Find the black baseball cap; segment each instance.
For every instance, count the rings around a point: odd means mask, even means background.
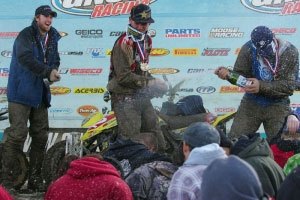
[[[39,7],[35,10],[35,16],[42,15],[47,16],[51,15],[53,17],[57,17],[57,13],[51,9],[51,7],[47,5],[43,5]]]
[[[140,23],[154,23],[154,21],[151,17],[151,8],[147,5],[143,4],[139,4],[135,6],[131,9],[130,18],[134,21]]]

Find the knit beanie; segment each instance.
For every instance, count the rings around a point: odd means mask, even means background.
[[[202,189],[201,196],[203,200],[236,200],[240,199],[247,200],[258,200],[263,196],[263,192],[261,182],[260,182],[256,172],[254,170],[250,165],[236,156],[229,156],[228,158],[222,159],[217,159],[208,166],[203,173],[203,179],[201,187]]]
[[[281,185],[278,191],[278,193],[276,199],[279,200],[299,200],[300,196],[300,166],[299,166],[291,172],[285,179]]]

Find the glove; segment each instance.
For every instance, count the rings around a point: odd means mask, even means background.
[[[161,97],[168,91],[168,87],[166,83],[163,80],[155,78],[156,79],[152,79],[148,81],[148,87],[151,94],[155,97]]]
[[[52,82],[55,82],[60,81],[61,77],[57,70],[55,69],[53,69],[50,74],[49,80]]]

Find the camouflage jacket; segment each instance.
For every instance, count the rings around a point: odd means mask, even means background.
[[[116,41],[112,51],[111,58],[111,62],[109,80],[107,87],[108,91],[118,94],[134,94],[140,89],[146,86],[148,80],[152,78],[150,74],[141,70],[140,65],[142,61],[140,57],[141,57],[138,51],[137,43],[135,42],[124,33]],[[152,46],[152,41],[150,37],[146,34],[143,44],[145,59],[143,62],[149,63],[149,56]]]
[[[170,183],[172,176],[178,168],[171,163],[163,161],[156,161],[149,163],[145,164],[134,170],[126,179],[127,183],[131,189],[135,200],[147,200],[145,199],[154,200],[163,200],[167,199],[167,193]]]
[[[267,81],[259,80],[260,84],[259,92],[257,95],[263,96],[271,98],[286,98],[292,95],[295,88],[296,75],[299,68],[299,56],[297,48],[289,42],[278,39],[279,47],[279,57],[278,70],[277,75],[275,79],[271,81]],[[254,78],[255,76],[253,62],[253,54],[251,46],[251,41],[250,41],[243,45],[240,51],[234,66],[234,71],[242,75],[247,78]]]

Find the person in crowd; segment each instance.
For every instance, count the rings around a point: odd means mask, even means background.
[[[126,33],[122,34],[116,41],[112,50],[111,59],[111,64],[108,84],[107,88],[111,95],[111,103],[112,109],[115,113],[117,119],[119,132],[124,138],[129,139],[141,132],[155,132],[159,142],[159,151],[163,152],[165,148],[165,141],[160,129],[157,116],[151,102],[151,98],[161,96],[168,90],[167,86],[165,82],[159,79],[152,77],[148,71],[149,69],[149,56],[152,46],[152,40],[147,33],[150,24],[155,22],[154,21],[151,16],[151,10],[149,6],[144,4],[138,4],[131,9],[129,20],[129,24]]]
[[[72,199],[83,200],[90,199],[97,200],[131,200],[133,199],[131,190],[125,182],[121,178],[118,172],[115,167],[101,158],[101,156],[93,156],[89,155],[82,158],[72,161],[69,168],[64,175],[59,178],[49,186],[47,191],[45,195],[45,200],[68,200]]]
[[[28,189],[35,190],[44,190],[41,174],[41,169],[44,155],[44,151],[47,140],[48,122],[48,107],[50,107],[51,94],[49,84],[60,80],[60,76],[57,70],[60,64],[60,59],[58,51],[58,41],[61,37],[57,30],[52,27],[53,18],[57,16],[57,13],[51,10],[50,6],[44,5],[37,8],[31,26],[24,28],[19,34],[14,42],[7,88],[8,107],[10,127],[6,128],[4,132],[3,157],[2,161],[3,171],[2,175],[3,181],[3,186],[9,189],[15,188],[16,175],[20,169],[21,166],[17,164],[17,155],[22,153],[24,143],[28,132],[32,139],[29,155],[29,164]],[[28,120],[30,125],[28,129]]]
[[[232,155],[227,158],[222,158],[216,159],[204,170],[203,175],[201,189],[201,199],[206,200],[231,200],[235,199],[252,200],[272,200],[269,196],[263,192],[262,186],[257,174],[253,168],[247,163],[236,156]]]
[[[300,184],[300,166],[299,166],[293,170],[285,179],[282,184],[279,190],[278,191],[277,200],[298,200],[300,196],[300,192],[299,188]]]
[[[174,164],[168,161],[157,160],[144,164],[132,171],[125,180],[131,189],[135,200],[157,199],[162,200],[167,199],[167,193],[170,183],[172,176],[178,168]],[[153,134],[149,133],[140,133],[134,140],[138,142],[144,144],[151,151],[155,152],[158,145],[156,139]]]
[[[12,196],[5,190],[5,187],[4,189],[1,185],[0,188],[0,199],[3,200],[13,200]]]
[[[156,134],[151,132],[145,132],[134,136],[132,139],[117,138],[117,140],[110,145],[108,151],[104,153],[104,157],[111,157],[116,159],[121,162],[124,172],[126,178],[133,170],[134,170],[144,164],[149,163],[155,161],[160,161],[173,162],[167,155],[157,152],[158,146],[158,138],[156,138]]]
[[[285,165],[288,159],[294,155],[300,153],[300,128],[299,113],[297,112],[293,112],[293,114],[289,115],[286,119],[285,125],[282,128],[278,133],[270,142],[270,146],[273,152],[274,158],[275,161],[283,168]]]
[[[270,148],[266,139],[261,138],[259,133],[253,133],[255,134],[242,135],[234,145],[231,149],[231,154],[235,155],[239,157],[251,165],[254,169],[258,175],[259,179],[262,184],[263,191],[273,197],[276,197],[277,191],[279,188],[285,177],[282,168],[273,160],[272,156],[272,152]]]
[[[297,154],[296,154],[289,158],[283,169],[283,170],[285,174],[286,175],[290,174],[296,167],[300,166],[300,153],[299,153]]]
[[[173,176],[168,190],[167,197],[170,200],[199,200],[201,191],[202,174],[205,168],[214,160],[218,158],[223,158],[227,157],[224,150],[219,146],[220,142],[220,136],[218,131],[207,122],[198,122],[190,125],[185,131],[183,135],[183,145],[182,150],[184,155],[185,161],[181,167],[177,170]]]
[[[297,48],[289,42],[275,37],[271,30],[265,26],[257,26],[251,33],[251,40],[244,44],[241,49],[234,65],[233,72],[237,73],[245,77],[250,84],[244,86],[245,93],[233,122],[230,132],[230,137],[234,137],[238,138],[240,135],[245,134],[245,129],[250,133],[256,133],[262,122],[269,142],[279,131],[283,125],[285,118],[290,112],[289,106],[290,102],[289,96],[293,94],[295,87],[295,82],[299,67],[299,56]],[[230,72],[226,67],[218,67],[215,72],[220,79],[227,79]]]

